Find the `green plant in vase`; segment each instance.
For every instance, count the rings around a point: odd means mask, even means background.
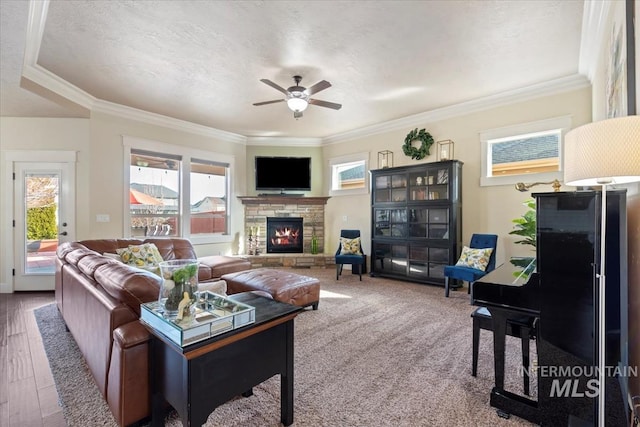
[[[317,254],[318,252],[318,238],[316,232],[316,230],[317,214],[314,214],[312,218],[312,229],[311,244],[310,248],[311,254]]]
[[[176,317],[179,321],[184,317],[189,317],[191,309],[196,300],[198,265],[197,261],[193,260],[174,260],[160,263],[161,274],[163,278],[160,300],[163,304],[166,315],[171,318]]]

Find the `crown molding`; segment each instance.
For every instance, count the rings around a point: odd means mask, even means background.
[[[323,138],[303,138],[281,137],[247,137],[246,141],[246,145],[251,146],[270,146],[305,147],[317,147],[323,145]]]
[[[71,102],[85,108],[90,111],[104,113],[128,119],[133,119],[145,123],[161,126],[172,129],[215,138],[227,142],[246,144],[245,136],[204,126],[178,119],[125,106],[96,98],[41,66],[37,62],[43,35],[50,0],[31,0],[29,6],[29,13],[22,73],[22,78],[34,83]]]
[[[585,7],[580,59],[580,74],[573,75],[437,109],[374,125],[349,131],[323,138],[249,137],[125,106],[96,98],[37,64],[49,4],[49,0],[31,0],[30,5],[22,77],[35,83],[68,100],[93,112],[99,112],[177,130],[211,137],[228,142],[258,146],[319,146],[339,143],[376,134],[418,126],[428,123],[563,92],[575,90],[590,86],[590,81],[583,75],[592,75],[602,37],[604,23],[611,7],[611,3],[592,0],[585,1]],[[589,41],[585,41],[586,27],[596,26],[597,35],[589,34]]]
[[[186,132],[214,138],[226,142],[241,144],[246,144],[247,137],[237,134],[170,117],[122,105],[99,99],[97,99],[91,108],[92,112],[102,113],[123,118]]]
[[[366,127],[349,131],[324,138],[324,143],[328,145],[339,143],[376,134],[409,128],[464,115],[489,109],[565,92],[581,89],[590,86],[588,79],[582,75],[576,74],[545,82],[536,84],[449,106]]]
[[[597,68],[599,54],[602,44],[605,39],[605,33],[606,23],[613,7],[613,2],[607,1],[586,0],[584,3],[581,39],[579,62],[579,73],[585,75],[592,82]]]

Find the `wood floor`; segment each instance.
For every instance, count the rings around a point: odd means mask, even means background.
[[[22,292],[10,294],[0,294],[0,426],[15,427],[58,427],[66,426],[61,407],[59,406],[57,393],[33,312],[35,308],[54,302],[54,291],[50,292]]]

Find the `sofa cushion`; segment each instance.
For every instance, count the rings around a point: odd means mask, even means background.
[[[216,256],[207,256],[198,258],[199,264],[199,281],[201,282],[220,279],[219,278],[225,274],[251,269],[251,262],[241,257],[235,257],[218,255]]]
[[[139,316],[140,314],[140,304],[158,300],[161,283],[161,278],[155,274],[130,266],[117,262],[111,262],[102,265],[95,270],[94,277],[96,281],[109,295],[125,304]]]
[[[109,253],[116,253],[117,249],[129,247],[127,246],[132,245],[137,245],[145,242],[139,239],[128,238],[126,239],[105,239],[85,240],[78,242],[88,248],[100,253],[108,252]]]
[[[95,270],[101,266],[108,263],[115,263],[120,262],[103,256],[102,256],[98,254],[90,254],[83,257],[78,261],[77,268],[85,275],[93,279],[94,279]]]
[[[100,255],[97,253],[89,249],[83,247],[79,247],[65,253],[64,259],[69,265],[77,266],[79,261],[83,258],[90,255]]]
[[[143,242],[148,243],[154,243],[163,259],[166,261],[177,259],[196,259],[198,258],[192,245],[188,239],[180,238],[148,238]]]

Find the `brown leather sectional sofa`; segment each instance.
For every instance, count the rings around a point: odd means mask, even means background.
[[[158,298],[161,277],[149,272],[126,265],[103,254],[116,253],[116,249],[148,242],[156,244],[164,260],[198,258],[191,244],[187,239],[165,238],[150,238],[145,240],[131,239],[88,240],[61,244],[57,249],[55,295],[57,305],[111,411],[120,426],[128,426],[150,416],[148,365],[148,351],[149,333],[139,321],[141,303],[150,302]],[[217,282],[222,275],[251,268],[250,262],[241,258],[222,256],[199,257],[199,282],[205,286]]]

